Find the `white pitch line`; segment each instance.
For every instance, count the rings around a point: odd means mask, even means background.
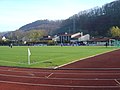
[[[4,81],[0,80],[0,83],[5,83],[14,84],[23,85],[36,86],[43,86],[56,87],[61,87],[74,88],[78,88],[82,87],[87,88],[118,88],[120,86],[80,86],[66,85],[59,85],[45,84],[38,84],[30,83],[16,82],[8,81]]]
[[[23,63],[10,61],[0,60],[0,62],[12,63],[17,64],[26,64],[28,63]]]
[[[100,55],[105,54],[116,50],[120,50],[119,49],[115,49],[113,50],[112,50],[101,53],[90,56],[83,58],[70,62],[66,64],[61,65],[54,68],[55,69],[68,65],[76,62],[79,61],[90,58]]]
[[[14,62],[10,61],[0,60],[2,62],[10,63],[19,64],[28,64],[26,63]],[[53,59],[50,59],[46,60],[37,62],[31,63],[31,65],[34,64],[36,64],[47,61],[51,61]]]
[[[53,59],[49,59],[47,60],[36,62],[30,64],[32,65],[33,64],[37,64],[42,62],[51,61]]]

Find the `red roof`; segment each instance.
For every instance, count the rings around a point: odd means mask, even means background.
[[[62,36],[71,36],[73,34],[61,34],[63,35],[59,35]]]
[[[89,41],[109,41],[111,39],[106,37],[104,38],[93,38]]]

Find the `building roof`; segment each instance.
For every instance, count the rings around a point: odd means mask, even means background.
[[[76,36],[72,38],[80,38],[82,36],[80,35]]]
[[[52,40],[53,37],[51,36],[42,36],[44,37],[40,39],[42,40]]]
[[[99,41],[97,42],[104,41],[108,41],[112,38],[103,37],[105,38],[93,38],[89,41]]]
[[[61,34],[63,35],[59,35],[62,36],[71,36],[73,34]]]

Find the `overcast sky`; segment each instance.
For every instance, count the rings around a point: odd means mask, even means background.
[[[42,19],[56,20],[61,19],[65,19],[75,14],[76,14],[81,11],[88,9],[93,8],[97,6],[101,7],[103,5],[110,2],[114,1],[116,0],[0,0],[0,32],[7,31],[13,31],[19,28],[24,25],[32,22],[38,20]]]

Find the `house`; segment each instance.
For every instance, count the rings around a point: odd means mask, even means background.
[[[90,40],[90,36],[91,35],[87,34],[83,36],[82,35],[79,39],[78,37],[78,41],[84,41],[82,42],[89,41]]]
[[[112,46],[114,41],[114,39],[109,38],[105,37],[103,38],[93,38],[88,41],[89,45],[100,46],[104,46],[107,42],[108,44],[108,45]]]
[[[7,40],[5,36],[3,36],[2,39],[2,41],[6,41]]]
[[[71,42],[85,42],[90,40],[90,35],[89,34],[83,35],[83,33],[78,34],[80,35],[76,35],[76,36],[71,38]]]
[[[65,34],[60,35],[53,39],[54,40],[55,40],[61,43],[72,43],[81,42],[85,42],[89,40],[90,40],[90,35],[89,34],[83,35],[83,32],[80,33],[79,31],[78,33],[72,34],[65,33]]]
[[[60,39],[58,35],[56,35],[51,39],[55,42],[60,41]]]
[[[78,42],[80,37],[84,35],[83,34],[81,31],[81,33],[79,32],[77,33],[76,33],[72,35],[71,36],[71,42],[74,42],[72,43],[77,42]]]
[[[42,36],[44,37],[40,38],[40,40],[35,42],[27,42],[31,45],[38,46],[46,46],[51,44],[52,43],[53,43],[52,37],[53,38],[52,36]]]
[[[72,34],[64,33],[66,34],[59,35],[59,39],[61,43],[69,43],[71,39]]]

